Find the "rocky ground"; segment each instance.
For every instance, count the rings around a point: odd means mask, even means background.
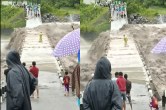
[[[128,20],[129,24],[160,24],[164,22],[166,22],[166,15],[159,15],[155,17],[156,18],[149,20],[151,19],[147,19],[147,18],[142,16],[138,14],[132,14],[128,16]]]

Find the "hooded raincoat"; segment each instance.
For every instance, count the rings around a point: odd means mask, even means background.
[[[121,95],[116,83],[112,81],[111,80],[111,73],[110,75],[111,69],[111,65],[109,61],[106,57],[102,57],[97,63],[93,80],[88,84],[84,92],[83,99],[83,106],[85,110],[122,110],[122,102]]]
[[[30,99],[30,95],[32,94],[35,89],[36,84],[36,79],[30,74],[29,73],[25,67],[21,64],[19,53],[15,51],[10,51],[7,56],[6,61],[6,62],[10,69],[7,75],[7,102],[6,106],[7,110],[32,110],[31,105]]]

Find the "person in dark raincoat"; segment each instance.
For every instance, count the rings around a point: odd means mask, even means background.
[[[7,56],[6,61],[7,64],[10,69],[7,75],[7,102],[6,106],[7,110],[32,110],[31,105],[30,99],[30,95],[32,94],[35,89],[36,83],[36,79],[30,74],[29,73],[26,69],[21,63],[19,53],[15,51],[10,51]]]
[[[122,110],[122,100],[120,92],[115,82],[111,81],[111,65],[109,61],[106,57],[101,57],[101,58],[97,63],[95,71],[94,77],[90,83],[87,86],[84,92],[83,99],[83,104],[84,110]]]

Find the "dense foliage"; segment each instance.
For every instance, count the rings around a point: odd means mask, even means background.
[[[128,8],[127,6],[128,15],[129,14],[136,13],[138,13],[144,16],[149,17],[153,17],[159,14],[166,14],[166,2],[165,2],[166,0],[125,0],[127,3]],[[165,13],[164,11],[165,9]]]
[[[65,16],[71,14],[79,14],[79,4],[78,0],[46,0],[48,1],[44,0],[41,0],[41,8],[42,6],[41,10],[42,14],[47,13],[51,13],[58,16]]]
[[[25,25],[25,16],[24,9],[20,8],[17,8],[9,6],[2,6],[1,4],[1,28],[4,29],[12,29],[18,27],[24,27]]]
[[[125,2],[130,3],[137,3],[135,4],[139,3],[144,6],[148,8],[148,7],[153,6],[166,6],[166,0],[124,0]]]
[[[108,8],[106,7],[95,6],[95,8],[93,4],[92,5],[88,5],[81,3],[80,8],[81,13],[80,13],[81,31],[83,33],[91,33],[89,32],[100,33],[102,31],[104,31],[110,28],[109,23],[110,25],[109,20],[109,15]]]

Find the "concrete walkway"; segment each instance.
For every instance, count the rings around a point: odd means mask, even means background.
[[[112,71],[113,75],[116,71],[122,71],[124,74],[128,74],[129,76],[129,80],[133,81],[131,93],[133,105],[133,110],[148,110],[150,109],[148,105],[150,100],[148,92],[145,85],[145,78],[143,68],[143,64],[140,57],[134,42],[132,38],[129,35],[128,38],[128,46],[126,47],[124,47],[123,35],[119,34],[121,33],[117,31],[118,32],[111,32],[111,36],[110,48],[108,51],[107,56],[111,63],[113,69]],[[127,110],[131,110],[128,108],[130,108],[129,104],[127,104]]]
[[[35,12],[33,11],[28,11],[28,8],[27,10],[27,14],[26,27],[28,28],[32,28],[36,27],[40,25],[42,25],[41,14],[41,13],[40,6],[38,10],[40,11],[38,12],[40,16],[36,17],[35,14]]]
[[[78,106],[76,104],[76,97],[70,95],[70,97],[65,97],[64,94],[64,89],[62,86],[58,77],[58,73],[60,70],[57,60],[52,56],[52,51],[53,51],[49,43],[47,36],[43,32],[43,42],[41,43],[37,42],[39,41],[39,33],[41,32],[37,32],[32,29],[28,29],[30,30],[27,30],[27,37],[25,38],[25,42],[23,48],[22,54],[21,57],[21,61],[23,61],[29,64],[33,61],[37,61],[37,65],[42,65],[40,68],[44,71],[46,71],[41,74],[40,75],[39,84],[41,92],[40,97],[40,99],[36,100],[32,100],[34,106],[34,110],[39,110],[39,107],[41,110],[45,110],[49,108],[51,108],[48,110],[50,110],[56,107],[57,109],[62,110],[66,110],[66,106],[69,110],[78,110]],[[52,70],[45,70],[41,68],[46,68],[43,66],[46,66],[47,69],[49,68]],[[47,72],[50,71],[52,72]]]

